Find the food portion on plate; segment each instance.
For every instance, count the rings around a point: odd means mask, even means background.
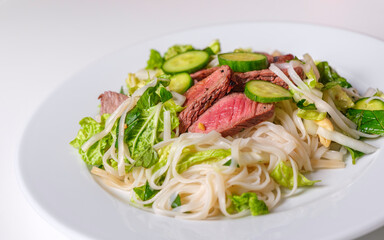
[[[130,74],[120,92],[107,91],[98,96],[101,102],[99,114],[95,118],[85,117],[80,122],[81,128],[71,145],[76,148],[86,164],[92,167],[91,173],[99,177],[109,186],[123,190],[132,205],[164,215],[187,219],[205,219],[223,216],[234,218],[249,215],[260,215],[269,213],[282,199],[294,195],[297,189],[320,184],[321,179],[309,180],[304,174],[323,168],[345,168],[347,161],[346,156],[350,153],[353,165],[363,155],[375,152],[377,148],[363,140],[384,135],[384,93],[371,87],[363,96],[359,94],[346,79],[341,76],[325,61],[314,61],[308,53],[301,58],[292,54],[282,54],[276,51],[272,54],[241,48],[235,49],[231,52],[220,53],[220,41],[216,40],[205,48],[198,49],[190,45],[173,45],[164,54],[152,49],[146,68]]]

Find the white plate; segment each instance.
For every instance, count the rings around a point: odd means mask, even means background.
[[[380,184],[384,168],[384,154],[382,148],[373,154],[363,158],[354,166],[348,158],[346,169],[317,171],[311,178],[323,180],[318,186],[307,190],[303,193],[285,200],[269,215],[231,220],[201,221],[186,221],[155,215],[132,207],[120,200],[113,191],[107,191],[101,187],[89,173],[85,165],[69,144],[79,129],[78,122],[82,117],[96,115],[98,103],[97,96],[105,90],[119,90],[129,72],[133,72],[145,66],[150,47],[164,52],[173,43],[190,43],[199,47],[204,47],[214,39],[219,38],[225,52],[240,47],[251,47],[256,50],[270,52],[276,49],[300,56],[308,51],[315,59],[328,61],[360,91],[372,86],[384,89],[382,78],[382,56],[384,56],[384,42],[355,33],[337,29],[310,25],[286,23],[242,23],[196,29],[165,36],[157,39],[126,48],[107,56],[92,64],[67,81],[46,100],[32,118],[24,134],[20,147],[17,168],[17,173],[25,194],[31,203],[44,218],[72,237],[99,239],[127,238],[132,239],[210,239],[329,239],[358,237],[384,224],[384,193]],[[382,139],[370,142],[377,146],[383,145]]]

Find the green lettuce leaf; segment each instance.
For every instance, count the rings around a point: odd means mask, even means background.
[[[377,89],[376,90],[376,94],[375,92],[374,96],[379,97],[384,99],[384,94],[381,90]]]
[[[352,109],[348,109],[346,116],[356,124],[359,131],[370,134],[384,135],[384,110],[374,110],[372,111],[368,110]]]
[[[253,52],[252,48],[236,48],[238,49],[234,49],[234,52],[240,52],[249,53]]]
[[[133,188],[133,189],[136,194],[142,201],[146,201],[154,197],[159,191],[160,190],[155,190],[150,187],[147,180],[145,185],[139,187]]]
[[[100,123],[89,117],[83,118],[79,123],[81,127],[75,139],[70,142],[73,147],[79,149],[79,152],[82,158],[88,165],[97,166],[102,166],[102,158],[104,154],[111,146],[116,136],[114,133],[116,132],[117,122],[113,127],[112,131],[103,138],[94,144],[85,152],[80,147],[94,135],[104,130],[105,122],[109,117],[109,114],[105,114],[101,117],[101,121]]]
[[[134,109],[133,109],[127,114],[125,122],[127,126],[125,133],[126,138],[125,140],[127,144],[132,158],[135,159],[135,166],[142,166],[148,169],[159,161],[158,153],[153,149],[153,145],[162,140],[158,137],[164,129],[163,118],[165,109],[171,112],[171,130],[175,129],[180,124],[176,114],[184,108],[176,105],[172,99],[170,99],[172,95],[160,82],[156,86],[148,88],[139,99]]]
[[[185,171],[190,167],[198,164],[216,162],[225,158],[231,155],[231,150],[229,149],[217,149],[201,151],[195,151],[197,150],[193,147],[195,146],[190,146],[183,149],[183,154],[182,152],[181,158],[177,164],[176,169],[178,173],[181,173]]]
[[[157,51],[153,49],[151,49],[150,54],[149,60],[147,61],[147,65],[146,69],[152,69],[161,68],[163,64],[164,60],[161,56],[161,54]]]
[[[326,118],[327,114],[326,112],[319,112],[316,110],[309,110],[299,109],[297,113],[297,116],[303,119],[310,120],[322,120]]]
[[[159,161],[154,165],[152,169],[152,173],[154,173],[164,166],[166,165],[169,154],[169,152],[172,146],[172,143],[164,147],[159,149],[157,153],[158,153],[159,159]]]
[[[259,215],[268,214],[269,212],[268,208],[264,201],[260,200],[258,200],[256,193],[250,192],[246,192],[248,193],[244,193],[241,195],[234,195],[230,196],[232,203],[228,209],[227,209],[229,213],[233,213],[240,212],[245,210],[250,209],[252,215],[254,216]]]
[[[334,86],[339,85],[344,88],[348,88],[352,87],[350,83],[348,83],[346,79],[342,77],[333,69],[329,66],[328,62],[324,61],[320,62],[316,65],[319,71],[320,75],[320,77],[318,81],[323,84],[325,89],[328,89],[333,87]]]
[[[307,77],[307,79],[303,81],[307,84],[308,87],[312,88],[316,88],[321,89],[323,88],[323,84],[317,81],[316,76],[313,70],[313,68],[311,68],[310,71],[305,73]]]
[[[340,85],[336,85],[332,87],[325,90],[324,92],[330,96],[334,102],[337,108],[345,113],[345,111],[349,108],[350,108],[354,107],[354,103],[351,97],[348,96],[348,95],[343,89]]]
[[[179,125],[179,122],[178,113],[186,108],[176,104],[173,99],[170,99],[163,104],[163,107],[160,114],[162,116],[164,116],[164,111],[169,111],[171,116],[171,128],[172,130],[176,129]],[[159,130],[160,132],[164,131],[163,117],[161,117],[160,120]]]
[[[164,59],[167,60],[179,54],[189,51],[194,50],[194,47],[191,45],[172,45],[174,46],[170,47],[164,55]]]
[[[209,53],[207,54],[214,55],[218,54],[221,50],[221,46],[219,40],[214,40],[208,47],[203,50]]]
[[[278,183],[282,186],[292,189],[294,181],[293,173],[293,169],[285,164],[281,160],[273,170],[270,174],[271,177]],[[311,186],[315,184],[315,183],[320,181],[314,181],[308,180],[305,176],[300,173],[299,172],[297,177],[298,187],[307,186]]]

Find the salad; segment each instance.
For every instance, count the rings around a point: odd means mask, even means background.
[[[308,179],[305,174],[322,168],[345,168],[349,153],[353,164],[358,164],[358,159],[378,149],[363,140],[384,135],[384,94],[378,89],[370,88],[362,95],[326,61],[314,61],[308,53],[301,57],[276,51],[270,54],[247,48],[239,48],[229,52],[221,53],[220,41],[216,40],[201,50],[191,45],[173,45],[162,54],[152,48],[146,67],[134,73],[129,73],[125,84],[119,92],[107,91],[100,95],[100,110],[96,118],[86,117],[80,121],[81,130],[70,144],[77,149],[84,162],[91,167],[91,173],[100,178],[108,185],[125,191],[132,205],[163,215],[187,219],[205,219],[223,216],[234,218],[249,215],[262,215],[271,212],[283,198],[293,196],[298,188],[308,188],[319,183],[321,179]]]

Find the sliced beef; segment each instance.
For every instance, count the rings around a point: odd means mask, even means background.
[[[206,78],[210,75],[215,71],[220,68],[219,66],[217,67],[215,67],[201,70],[194,73],[190,74],[191,78],[196,82],[197,80],[197,82],[202,80]]]
[[[207,133],[214,130],[225,136],[233,135],[241,131],[246,128],[256,125],[272,117],[274,113],[274,103],[261,103],[253,101],[248,98],[242,93],[233,93],[221,99],[201,115],[193,125],[189,128],[189,132]]]
[[[269,64],[274,63],[284,63],[286,62],[294,59],[294,56],[291,54],[282,55],[278,56],[273,56],[269,54],[265,53],[260,53],[266,56],[268,60]]]
[[[259,70],[241,73],[237,72],[233,74],[233,79],[236,83],[236,85],[233,90],[235,92],[240,92],[244,91],[245,84],[249,81],[254,80],[259,80],[268,81],[288,89],[288,85],[279,77],[269,69],[262,69],[264,70]],[[294,69],[299,76],[303,79],[304,75],[302,68],[298,67],[294,68]],[[288,75],[288,71],[287,69],[283,69],[284,74]]]
[[[294,59],[294,56],[291,54],[285,54],[287,55],[273,56],[272,62],[271,60],[269,63],[282,63],[287,62]]]
[[[121,103],[125,101],[128,97],[126,95],[111,91],[106,91],[97,98],[100,99],[101,104],[100,111],[100,115],[107,113],[111,114],[112,113],[119,107]]]
[[[283,63],[294,59],[294,56],[291,54],[284,55],[278,56],[273,56],[267,53],[261,52],[258,53],[265,55],[267,57],[269,64],[272,63]],[[212,68],[204,69],[191,74],[190,73],[191,78],[195,81],[195,83],[204,79],[207,77],[219,68],[220,67],[214,67]]]
[[[227,66],[222,66],[206,78],[193,86],[184,94],[186,97],[186,101],[184,105],[186,108],[179,114],[180,126],[180,133],[186,132],[189,127],[196,121],[198,117],[202,114],[219,99],[225,96],[231,91],[235,84],[232,80],[232,70]]]

